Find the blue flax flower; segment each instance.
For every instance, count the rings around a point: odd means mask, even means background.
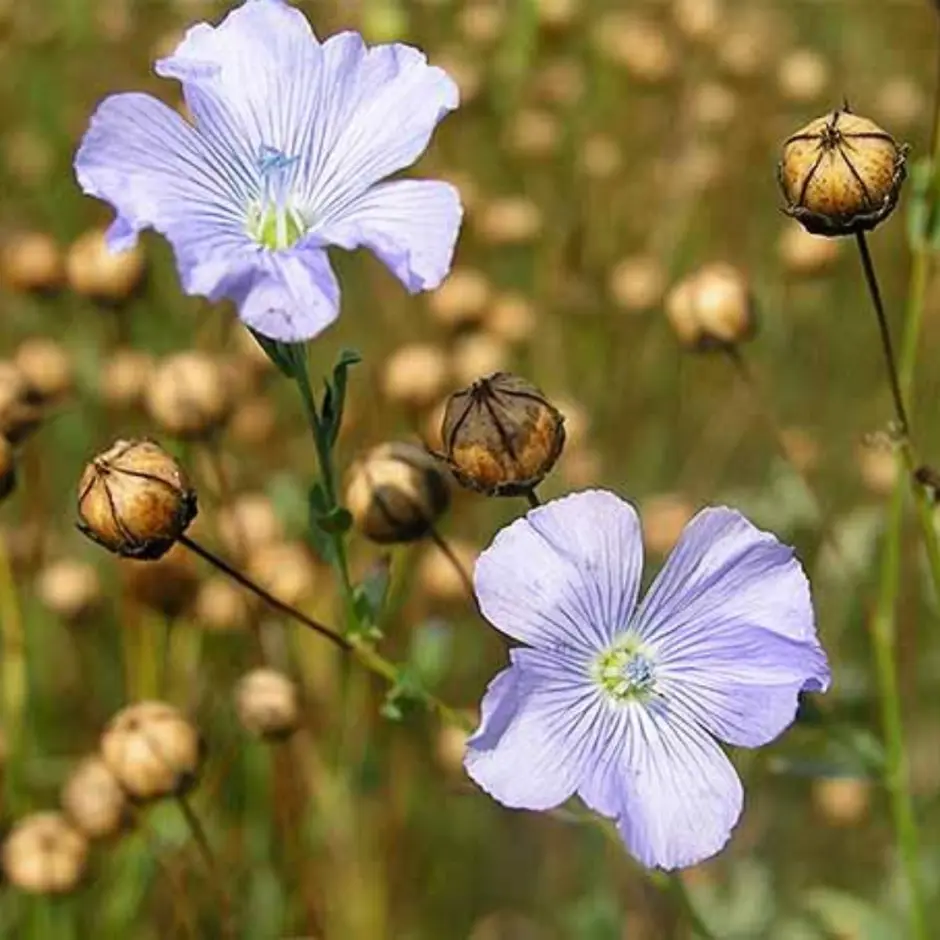
[[[586,491],[545,504],[501,531],[476,564],[475,587],[482,612],[501,632],[526,645],[510,651],[511,665],[491,682],[483,699],[481,724],[468,743],[465,765],[470,777],[507,807],[547,810],[577,795],[593,810],[614,820],[629,851],[645,866],[671,869],[692,865],[721,850],[742,810],[743,785],[716,740],[751,748],[774,739],[793,721],[801,690],[825,691],[830,680],[826,657],[817,640],[808,583],[791,550],[729,508],[705,509],[692,520],[643,600],[637,603],[644,557],[639,519],[631,506],[607,491]]]
[[[165,235],[174,248],[182,285],[186,293],[235,300],[244,323],[270,338],[287,342],[303,341],[321,332],[337,317],[340,291],[325,250],[329,245],[370,248],[411,293],[436,287],[448,273],[462,213],[456,189],[442,181],[384,179],[414,163],[425,149],[436,124],[459,103],[456,84],[414,47],[398,44],[367,47],[357,33],[339,33],[320,44],[303,15],[281,0],[247,0],[216,27],[203,23],[190,29],[173,55],[155,63],[158,75],[180,80],[192,124],[150,95],[130,93],[108,97],[97,109],[75,159],[76,175],[85,192],[110,202],[118,213],[107,238],[113,251],[133,246],[139,231],[150,226]]]

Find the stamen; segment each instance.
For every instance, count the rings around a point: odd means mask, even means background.
[[[249,210],[248,226],[250,234],[264,246],[273,250],[281,250],[295,243],[304,233],[306,226],[297,211],[291,206],[290,201],[294,179],[294,169],[300,158],[296,156],[289,156],[276,148],[263,144],[259,152],[257,164],[261,179],[260,201]]]
[[[644,703],[656,695],[655,659],[642,647],[638,638],[632,636],[621,639],[617,645],[605,651],[595,659],[592,669],[592,675],[608,696],[619,702],[639,701]]]

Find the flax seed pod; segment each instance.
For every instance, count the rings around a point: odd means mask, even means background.
[[[87,621],[99,608],[102,598],[101,582],[96,568],[87,562],[77,559],[65,558],[48,564],[40,574],[37,583],[37,595],[44,606],[69,624],[74,625]]]
[[[63,786],[61,794],[62,807],[69,818],[88,838],[97,839],[115,835],[130,823],[130,815],[127,797],[119,781],[101,757],[97,754],[86,757],[75,766]]]
[[[248,673],[239,680],[235,690],[236,711],[243,727],[252,735],[271,740],[285,739],[296,730],[300,721],[300,706],[297,685],[283,673],[267,668],[259,668]]]
[[[2,864],[4,873],[10,884],[22,891],[33,894],[65,894],[76,888],[85,873],[88,849],[87,840],[60,812],[38,812],[23,818],[16,823],[4,841],[2,849]]]
[[[382,389],[386,398],[394,404],[419,411],[434,402],[442,393],[450,378],[450,369],[446,354],[436,345],[429,343],[411,343],[394,350],[386,361],[382,376]]]
[[[196,351],[188,351],[171,356],[158,363],[154,374],[144,393],[144,401],[151,418],[167,433],[186,439],[194,439],[209,436],[221,426],[231,411],[232,401],[222,365],[215,357]]]
[[[44,403],[56,402],[70,394],[74,386],[74,377],[71,359],[63,346],[54,340],[41,337],[36,337],[23,341],[17,349],[12,361],[26,381],[29,396],[34,400]]]
[[[53,238],[47,234],[39,232],[22,232],[5,239],[0,249],[0,280],[8,289],[21,292],[52,293],[60,289],[64,282],[64,263],[61,250]]]
[[[112,252],[107,245],[104,229],[93,229],[83,234],[69,247],[65,262],[68,285],[75,293],[106,304],[120,304],[129,299],[142,282],[146,270],[143,249],[139,246],[120,252]]]

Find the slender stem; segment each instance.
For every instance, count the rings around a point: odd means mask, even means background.
[[[178,794],[175,799],[185,819],[194,841],[203,860],[211,881],[219,897],[224,936],[229,937],[234,936],[230,898],[224,886],[224,882],[213,850],[200,820],[184,794]]]
[[[669,876],[669,887],[690,926],[695,934],[703,940],[718,940],[717,935],[710,929],[701,916],[693,903],[681,874],[673,874]]]
[[[302,611],[280,600],[242,573],[186,535],[182,535],[178,542],[218,569],[244,588],[252,592],[283,615],[300,623],[315,631],[345,652],[353,654],[361,664],[393,685],[397,685],[401,679],[399,668],[380,654],[370,645],[357,636],[346,637],[309,616]],[[469,730],[472,724],[467,717],[425,690],[422,694],[424,702],[446,722]]]
[[[5,534],[0,531],[0,648],[2,652],[2,718],[11,758],[19,753],[23,734],[22,715],[27,693],[27,668],[24,630],[15,579]],[[5,796],[7,802],[16,805],[15,780],[20,775],[12,770],[19,767],[21,762],[8,758],[7,765]]]
[[[458,557],[451,546],[437,530],[432,526],[429,531],[429,535],[434,543],[442,552],[446,557],[458,575],[466,590],[469,597],[475,601],[475,592],[472,580]]]
[[[524,493],[531,508],[535,508],[541,505],[541,502],[534,487]]]
[[[275,597],[255,582],[188,536],[184,534],[179,539],[180,543],[246,589],[254,593],[269,605],[283,614],[302,623],[342,649],[348,652],[353,649],[353,644],[335,631]]]
[[[873,264],[864,232],[858,231],[855,236],[868,289],[875,309],[894,402],[894,409],[901,436],[908,439],[910,432],[910,424],[905,406],[889,328],[879,287]]]

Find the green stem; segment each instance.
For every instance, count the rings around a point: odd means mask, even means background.
[[[669,887],[692,930],[702,940],[718,940],[717,935],[713,933],[696,909],[689,895],[687,887],[679,874],[668,875]]]

